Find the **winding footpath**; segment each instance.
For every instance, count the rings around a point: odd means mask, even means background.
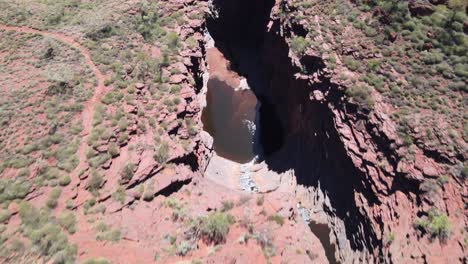
[[[92,96],[88,101],[84,103],[84,107],[82,113],[82,120],[83,130],[81,134],[82,136],[79,148],[77,153],[79,160],[78,166],[71,172],[70,176],[72,180],[71,186],[75,186],[79,184],[79,175],[81,171],[86,170],[88,166],[86,160],[87,139],[92,128],[93,110],[94,106],[98,103],[103,95],[106,91],[106,87],[104,84],[105,77],[94,63],[89,50],[80,44],[70,36],[67,36],[61,33],[42,31],[26,27],[8,26],[0,24],[0,30],[39,35],[50,38],[63,43],[79,51],[84,58],[86,64],[92,71],[97,81],[97,86],[94,87],[94,91]]]

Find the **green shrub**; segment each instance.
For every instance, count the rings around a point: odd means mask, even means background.
[[[67,172],[71,172],[75,169],[79,162],[78,157],[75,155],[70,155],[65,158],[57,159],[58,161],[57,167]]]
[[[466,0],[449,0],[448,2],[448,6],[453,9],[458,10],[462,10],[466,9],[466,8],[468,4]]]
[[[121,187],[120,187],[112,194],[112,198],[116,201],[120,202],[122,204],[126,203],[125,202],[126,195],[125,190]]]
[[[76,246],[70,245],[69,246],[67,237],[58,225],[56,220],[48,211],[43,209],[39,210],[28,203],[22,202],[19,207],[19,213],[21,220],[23,235],[29,239],[34,249],[47,259],[52,258],[54,263],[74,263],[77,250]]]
[[[24,146],[21,151],[22,154],[27,155],[38,150],[39,150],[39,145],[37,144],[28,144]]]
[[[182,256],[186,256],[191,249],[192,251],[192,245],[189,241],[183,240],[177,247],[177,255]]]
[[[68,242],[66,235],[63,234],[58,226],[52,223],[47,223],[40,228],[33,231],[29,235],[29,239],[30,237],[32,243],[40,250],[41,254],[47,256],[51,256],[57,253],[63,249]]]
[[[448,216],[435,210],[430,210],[427,219],[423,219],[419,218],[414,222],[414,227],[422,230],[429,233],[432,238],[439,238],[439,240],[443,241],[447,239],[450,233],[450,228]]]
[[[29,227],[37,228],[41,223],[42,222],[44,217],[39,210],[28,203],[22,201],[19,205],[19,214],[23,224]]]
[[[66,202],[66,207],[67,209],[72,210],[74,207],[74,201],[72,199],[68,199]]]
[[[182,206],[178,200],[173,197],[167,197],[162,204],[163,205],[166,207],[174,209],[181,208]]]
[[[437,180],[437,183],[441,186],[442,186],[449,182],[449,176],[445,175],[441,175]]]
[[[70,176],[66,175],[64,175],[59,178],[59,182],[60,186],[66,186],[70,184],[71,180]]]
[[[385,240],[385,244],[388,246],[392,244],[395,239],[395,235],[394,233],[390,233],[386,235]]]
[[[350,97],[362,107],[366,108],[370,110],[373,108],[374,102],[371,95],[372,91],[372,89],[368,86],[364,85],[362,86],[353,86],[349,88],[346,90],[346,94]]]
[[[91,176],[88,182],[88,186],[89,190],[93,193],[96,193],[101,187],[104,181],[103,178],[100,173],[95,170],[94,169],[91,173]]]
[[[83,203],[83,208],[85,212],[86,213],[87,213],[89,209],[93,207],[96,203],[96,199],[95,198],[91,198],[91,199],[85,201],[84,205]]]
[[[101,98],[101,102],[107,105],[114,104],[120,101],[124,98],[124,94],[120,93],[122,92],[115,91],[111,91]]]
[[[88,160],[88,164],[89,163],[91,167],[96,168],[97,168],[107,162],[111,157],[112,156],[107,153],[101,153],[99,155]]]
[[[109,229],[108,225],[104,222],[103,221],[99,221],[93,228],[95,231],[100,232],[104,232],[109,230]]]
[[[221,210],[222,212],[226,212],[230,210],[234,207],[234,203],[231,201],[224,201],[222,202],[222,206]]]
[[[200,232],[201,236],[207,241],[211,243],[218,244],[224,242],[228,233],[229,233],[230,225],[234,222],[234,218],[230,215],[224,213],[216,212],[210,214],[202,219],[201,223]]]
[[[179,41],[178,34],[174,32],[171,32],[167,34],[167,43],[168,47],[172,49],[172,50],[176,50],[177,49],[179,45]]]
[[[284,224],[284,218],[281,216],[277,214],[273,214],[275,215],[271,215],[268,217],[268,221],[271,221],[276,223],[281,226]]]
[[[146,185],[144,188],[143,195],[143,200],[148,202],[153,200],[154,198],[155,193],[154,186],[154,181],[150,180]]]
[[[366,36],[370,37],[374,37],[378,35],[378,31],[373,27],[371,26],[367,26],[364,28],[364,32]]]
[[[198,132],[197,128],[193,119],[186,119],[186,122],[187,130],[190,136],[195,136]]]
[[[85,36],[86,37],[91,39],[95,41],[102,40],[100,39],[108,38],[116,34],[116,30],[114,26],[110,24],[104,24],[93,28],[86,33]]]
[[[122,181],[127,182],[131,180],[134,174],[135,166],[135,164],[130,162],[127,162],[123,168],[121,172],[121,177]]]
[[[58,218],[58,221],[61,227],[68,231],[70,234],[74,234],[76,231],[76,218],[74,213],[70,211],[65,211],[60,214]]]
[[[123,132],[124,131],[127,129],[129,122],[126,117],[121,118],[118,122],[118,126],[119,130]]]
[[[116,143],[112,142],[109,144],[108,153],[112,158],[118,157],[116,156],[119,156],[120,152],[119,148]]]
[[[14,238],[11,242],[10,247],[12,251],[18,254],[22,254],[25,250],[25,246],[23,242],[20,240],[16,238]]]
[[[265,255],[265,257],[269,258],[275,255],[276,254],[276,250],[273,243],[273,239],[270,232],[262,231],[264,232],[254,233],[253,237],[261,247],[264,255]]]
[[[468,77],[468,66],[465,64],[456,64],[454,67],[454,72],[457,76],[464,77]]]
[[[140,4],[140,14],[134,17],[136,18],[134,22],[136,29],[143,37],[147,41],[152,41],[156,38],[166,33],[159,24],[159,19],[160,15],[158,14],[159,8],[155,2],[149,3],[145,1]]]
[[[15,156],[4,161],[3,166],[7,168],[12,168],[19,169],[24,168],[28,166],[34,162],[28,158]]]
[[[129,137],[128,133],[124,132],[125,133],[120,133],[119,137],[118,138],[118,142],[121,144],[125,143],[128,139]]]
[[[3,223],[9,220],[11,216],[11,214],[8,209],[0,209],[0,223]]]
[[[55,187],[50,191],[48,199],[46,203],[46,204],[49,208],[53,209],[57,206],[58,202],[58,198],[59,198],[61,194],[61,190],[59,187]]]
[[[343,59],[343,61],[347,68],[348,68],[352,71],[355,71],[359,69],[360,67],[360,62],[351,57],[348,56]]]
[[[86,214],[103,214],[105,213],[107,209],[105,205],[101,203],[93,207],[88,209],[86,212]]]
[[[121,237],[121,231],[117,229],[113,229],[115,230],[108,230],[101,232],[96,235],[96,240],[101,241],[105,241],[116,242],[120,241]]]
[[[295,54],[299,55],[297,56],[302,56],[310,44],[308,42],[304,37],[299,36],[291,39],[291,48]]]
[[[450,230],[449,223],[447,215],[436,212],[433,212],[429,214],[429,221],[428,229],[431,234],[433,237],[437,237],[442,240],[445,240],[449,235]]]
[[[160,163],[165,163],[169,157],[169,148],[168,144],[164,142],[164,143],[161,144],[155,151],[154,159]]]
[[[376,59],[373,59],[368,61],[367,66],[369,70],[374,71],[378,68],[381,62],[380,61]]]
[[[467,179],[468,177],[468,165],[464,165],[459,174],[462,179]]]
[[[175,221],[179,220],[180,219],[184,219],[187,215],[186,209],[183,206],[178,200],[172,197],[168,197],[170,198],[166,198],[162,204],[164,206],[173,209],[172,214],[172,220]]]
[[[11,180],[13,179],[0,179],[0,203],[17,199],[24,199],[29,192],[31,187],[31,183],[27,181],[25,181],[21,179]]]
[[[423,55],[422,59],[425,64],[437,64],[443,61],[444,59],[444,57],[442,53],[435,51],[431,51],[433,52],[425,52]]]
[[[94,258],[86,260],[83,264],[110,264],[110,263],[107,259],[103,258]]]

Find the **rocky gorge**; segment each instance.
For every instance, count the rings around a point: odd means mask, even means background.
[[[287,190],[295,195],[298,203],[296,208],[304,220],[311,223],[311,228],[316,223],[324,224],[331,230],[329,234],[334,254],[328,254],[328,261],[341,263],[380,262],[400,263],[409,261],[435,263],[447,261],[465,261],[464,237],[454,234],[445,242],[433,243],[423,238],[413,227],[415,221],[435,207],[447,213],[452,223],[465,225],[466,217],[463,207],[466,185],[455,179],[445,183],[438,196],[429,198],[425,189],[425,179],[432,179],[445,172],[445,164],[423,150],[417,150],[414,161],[404,160],[398,146],[403,146],[391,117],[392,109],[375,93],[375,104],[372,111],[360,109],[356,104],[348,101],[345,91],[350,86],[336,72],[326,67],[325,58],[308,48],[300,58],[290,50],[293,37],[308,35],[305,26],[282,15],[289,8],[286,2],[265,1],[244,2],[213,1],[207,24],[208,30],[215,40],[216,45],[230,62],[231,69],[246,78],[261,105],[259,111],[260,142],[264,151],[258,160],[279,176],[259,181],[277,181],[262,191]],[[316,15],[315,21],[326,24]]]
[[[0,262],[117,263],[466,263],[467,230],[466,139],[466,73],[465,69],[466,7],[455,1],[365,1],[240,0],[110,1],[73,3],[33,3],[26,12],[20,3],[0,3],[6,12],[0,15],[0,57],[3,77],[0,87],[8,113],[0,116],[10,130],[0,134],[0,144],[6,147],[0,154]],[[26,116],[13,116],[9,102],[21,102],[29,72],[20,69],[15,51],[23,49],[38,57],[34,66],[48,74],[37,74],[39,97],[48,108],[34,112],[39,133],[46,139],[21,146],[33,140],[20,125],[15,134],[9,122]],[[89,80],[53,81],[47,88],[41,76],[52,76],[49,64],[65,61],[65,49],[77,50],[70,64],[84,72]],[[63,98],[84,97],[70,106],[61,105]],[[57,7],[63,17],[56,18],[47,10]],[[16,108],[31,111],[29,103]],[[77,122],[68,134],[69,120]],[[60,109],[71,114],[53,116]],[[17,91],[7,94],[10,82]],[[99,18],[82,22],[81,17]],[[19,144],[19,151],[7,150]],[[28,46],[21,41],[32,39]]]

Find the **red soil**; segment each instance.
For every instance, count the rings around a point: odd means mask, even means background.
[[[87,168],[86,159],[87,138],[92,128],[93,107],[100,101],[100,99],[106,90],[104,83],[105,77],[94,63],[92,60],[90,52],[73,38],[60,33],[42,31],[26,27],[21,27],[0,25],[0,30],[13,31],[23,33],[35,34],[49,37],[66,44],[76,49],[81,53],[85,60],[86,65],[91,69],[97,81],[97,85],[94,89],[93,97],[84,104],[84,108],[82,114],[83,125],[82,138],[78,151],[79,164],[78,165],[71,174],[72,182],[71,186],[75,186],[79,181],[78,174],[83,170]]]

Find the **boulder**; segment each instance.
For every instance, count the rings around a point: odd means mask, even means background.
[[[314,90],[313,93],[313,99],[317,100],[315,101],[320,101],[324,100],[324,96],[322,92],[318,90]]]
[[[182,74],[175,74],[177,75],[172,75],[170,78],[170,83],[173,84],[179,84],[183,82],[185,79],[186,81],[186,76]]]
[[[435,12],[435,6],[429,3],[425,2],[416,1],[412,0],[414,1],[410,1],[408,7],[410,12],[412,16],[426,16],[430,15]]]
[[[146,86],[142,83],[136,83],[135,85],[136,89],[140,90],[144,88]]]

